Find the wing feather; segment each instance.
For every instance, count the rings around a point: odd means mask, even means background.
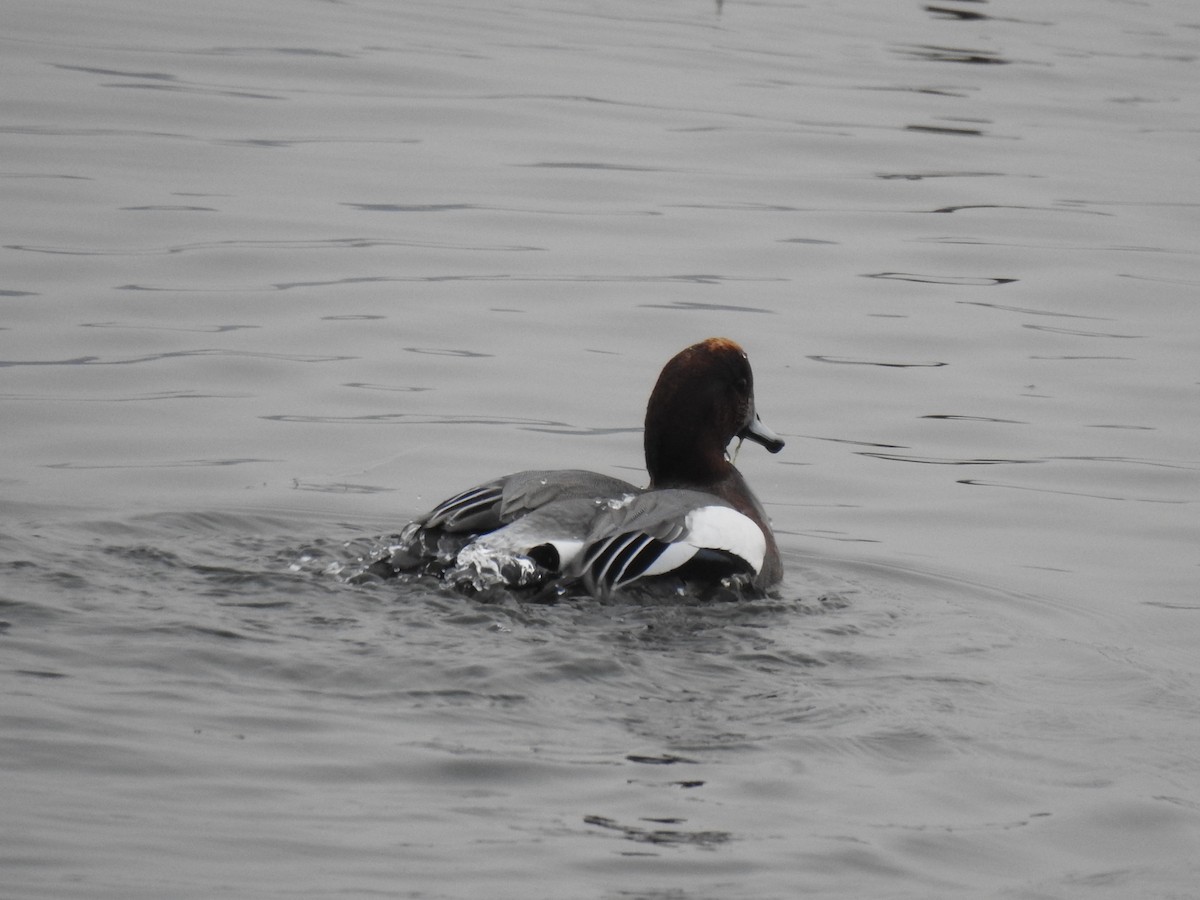
[[[760,571],[765,554],[765,536],[754,521],[711,495],[685,491],[664,491],[642,494],[607,510],[594,524],[579,562],[579,572],[588,591],[602,598],[640,578],[687,571],[690,563],[730,573]]]
[[[427,514],[422,524],[425,528],[441,528],[448,532],[489,530],[500,525],[499,508],[503,494],[501,482],[490,482],[461,492],[443,501]]]

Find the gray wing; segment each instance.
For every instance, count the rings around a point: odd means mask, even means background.
[[[585,470],[526,470],[476,486],[444,500],[418,521],[424,529],[438,528],[449,533],[482,533],[494,530],[552,502],[563,499],[617,497],[630,493],[637,493],[639,489],[625,481]]]

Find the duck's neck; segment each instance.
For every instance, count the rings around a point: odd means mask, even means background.
[[[725,447],[708,431],[686,427],[680,422],[671,430],[655,428],[648,424],[644,438],[646,464],[651,488],[698,487],[709,486],[723,481],[736,471],[725,455]]]

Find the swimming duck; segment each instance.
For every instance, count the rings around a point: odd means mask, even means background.
[[[385,577],[404,572],[431,573],[455,585],[480,589],[494,584],[515,587],[579,584],[601,599],[628,585],[656,580],[715,583],[729,578],[764,589],[782,579],[782,563],[765,510],[725,452],[733,439],[756,441],[772,453],[780,452],[785,443],[761,422],[755,407],[752,372],[746,352],[731,339],[711,338],[681,350],[665,365],[648,400],[643,441],[650,484],[645,490],[619,479],[583,470],[526,470],[481,484],[450,497],[407,526],[368,571]]]

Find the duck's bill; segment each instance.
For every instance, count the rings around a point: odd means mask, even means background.
[[[751,440],[766,448],[772,454],[777,453],[785,447],[785,442],[762,422],[756,414],[748,425],[738,434],[739,438]]]

